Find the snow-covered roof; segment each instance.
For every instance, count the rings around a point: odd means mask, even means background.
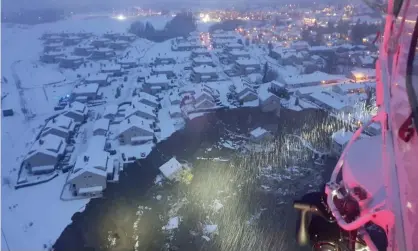
[[[376,82],[370,82],[366,83],[351,83],[341,84],[334,86],[339,88],[344,92],[348,92],[352,90],[362,89],[366,89],[366,88],[375,86],[376,84]]]
[[[74,101],[76,102],[69,103],[67,109],[68,107],[68,110],[84,114],[87,114],[88,110],[87,106],[84,104],[80,102]]]
[[[154,108],[141,102],[141,98],[137,96],[136,96],[131,100],[133,100],[131,105],[127,107],[126,111],[126,115],[128,116],[137,111],[153,116],[155,116],[154,109]]]
[[[207,73],[205,74],[215,73],[217,72],[216,68],[211,66],[206,65],[203,65],[195,67],[194,66],[193,71],[196,73],[204,74]]]
[[[60,137],[52,134],[48,134],[38,140],[33,144],[31,149],[28,153],[27,159],[38,152],[40,152],[57,157],[59,153],[61,153],[63,148],[65,148],[65,141]]]
[[[345,107],[351,107],[344,101],[346,100],[341,100],[339,96],[334,95],[334,98],[331,94],[324,91],[320,92],[321,91],[315,92],[314,92],[309,95],[314,99],[319,101],[322,103],[326,104],[336,110],[340,110]]]
[[[170,178],[177,172],[181,170],[182,168],[181,162],[180,164],[174,156],[173,158],[166,162],[166,163],[159,167],[159,169],[165,177]]]
[[[366,77],[376,77],[376,71],[375,69],[363,68],[355,68],[350,72],[354,75],[364,75]]]
[[[76,160],[73,170],[68,179],[69,182],[75,178],[81,175],[86,172],[93,173],[97,175],[101,176],[105,178],[108,176],[106,171],[108,163],[108,153],[103,150],[96,149],[95,151],[91,152],[89,151],[79,155]]]
[[[141,100],[145,99],[153,103],[158,104],[159,104],[158,98],[156,96],[149,94],[145,92],[140,92],[138,95],[138,99],[137,99],[140,103],[141,101]],[[134,97],[133,101],[133,103],[135,99],[136,100]]]
[[[245,47],[241,44],[237,43],[230,43],[225,46],[230,49],[237,48],[241,48]]]
[[[333,75],[318,71],[315,72],[310,74],[306,74],[298,75],[290,77],[286,77],[285,80],[288,85],[293,85],[306,83],[315,82],[327,81],[334,80],[342,80],[346,79],[344,76],[340,75]]]
[[[122,66],[120,64],[116,64],[112,63],[114,64],[106,64],[101,67],[101,70],[104,71],[118,71],[122,70]]]
[[[173,94],[169,96],[169,99],[171,103],[175,102],[176,101],[181,101],[181,98],[178,93],[173,93]]]
[[[100,130],[105,130],[107,131],[109,129],[110,121],[111,120],[103,118],[101,119],[96,120],[93,127],[93,131]]]
[[[86,152],[91,153],[92,153],[97,150],[102,150],[105,148],[106,140],[106,136],[99,135],[95,135],[91,137],[90,137],[88,141],[88,146]]]
[[[110,115],[115,115],[118,111],[118,105],[114,104],[110,104],[106,106],[104,111],[103,116]]]
[[[155,84],[168,83],[169,81],[166,74],[159,74],[157,75],[151,75],[145,79],[145,82],[149,84]]]
[[[155,66],[152,70],[155,72],[173,72],[174,70],[174,65],[172,64],[168,64],[170,65],[159,65]]]
[[[342,129],[338,131],[333,133],[332,135],[332,139],[337,143],[342,146],[347,143],[351,139],[354,134],[354,133],[350,131],[346,131],[345,129]]]
[[[240,93],[244,91],[245,90],[253,91],[253,88],[244,83],[240,82],[238,82],[234,84],[236,88],[235,91],[235,92],[239,94]]]
[[[95,83],[93,84],[84,84],[76,86],[72,91],[73,93],[78,94],[96,93],[98,93],[97,92],[99,88],[99,84]]]
[[[236,62],[239,65],[248,66],[252,65],[250,66],[255,65],[259,65],[259,62],[255,61],[257,60],[251,59],[237,59]]]
[[[99,52],[114,52],[114,50],[109,48],[97,48],[99,49],[95,49],[94,51]]]
[[[197,54],[204,54],[209,52],[209,50],[205,48],[198,48],[191,51]]]
[[[265,129],[261,127],[259,127],[250,132],[250,135],[253,137],[257,138],[269,132]]]
[[[85,79],[86,81],[91,82],[106,81],[108,78],[109,77],[108,74],[104,73],[95,73],[97,74],[93,74],[89,76]],[[104,69],[103,67],[102,69]]]
[[[73,123],[73,119],[72,119],[68,117],[63,115],[60,115],[48,121],[47,125],[46,123],[46,128],[53,127],[59,127],[68,129],[70,128],[72,123]]]
[[[136,64],[138,63],[137,59],[133,58],[121,58],[123,59],[119,59],[118,62],[120,64]]]
[[[212,95],[212,93],[211,93],[205,88],[197,88],[193,90],[194,92],[193,96],[194,96],[195,99],[199,99],[202,96],[204,96],[206,100],[207,99],[212,101],[214,99]]]
[[[194,58],[193,57],[193,61],[197,63],[211,63],[213,61],[211,57],[199,56]]]
[[[72,55],[68,55],[66,56],[61,58],[61,60],[68,61],[75,61],[84,60],[84,58],[80,56]]]
[[[94,186],[92,187],[83,187],[78,189],[78,193],[80,194],[89,193],[96,193],[101,192],[103,191],[103,187],[101,186]]]
[[[215,107],[216,105],[212,100],[204,99],[194,105],[196,109],[197,108],[204,108]],[[204,104],[207,103],[209,104],[209,107],[205,106],[207,107],[202,107],[202,104]]]
[[[112,44],[116,44],[127,45],[130,43],[128,41],[120,40],[115,40],[117,41],[113,41]]]
[[[123,133],[124,132],[132,127],[137,127],[150,132],[154,132],[153,131],[151,128],[152,121],[141,118],[138,116],[134,115],[124,120],[120,123],[119,129],[119,133]]]
[[[235,56],[248,56],[250,55],[249,52],[248,52],[244,50],[233,50],[228,53]]]

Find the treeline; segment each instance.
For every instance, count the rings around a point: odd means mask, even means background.
[[[195,31],[197,27],[195,18],[192,13],[188,12],[183,12],[178,14],[170,21],[166,23],[165,27],[161,30],[155,29],[153,25],[149,22],[144,23],[139,21],[132,23],[128,31],[140,37],[156,42],[161,42],[177,37],[187,37],[191,31]]]
[[[234,19],[235,20],[226,20],[215,24],[209,27],[209,32],[214,32],[212,31],[219,30],[230,31],[234,30],[238,27],[240,26],[244,26],[246,23],[246,22],[242,20],[238,20]]]

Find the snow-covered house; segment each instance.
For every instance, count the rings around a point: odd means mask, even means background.
[[[153,107],[149,106],[139,102],[135,102],[126,108],[125,114],[125,118],[129,118],[131,116],[135,115],[147,120],[150,120],[155,121],[157,117],[155,113],[155,111]]]
[[[253,101],[259,98],[258,97],[258,96],[254,89],[247,85],[242,83],[240,84],[235,84],[236,88],[235,90],[237,99],[240,101],[245,102]]]
[[[113,121],[114,120],[116,115],[118,111],[118,105],[114,104],[111,104],[106,106],[103,114],[103,118],[108,119],[111,121]]]
[[[127,69],[134,68],[138,66],[138,62],[137,59],[133,58],[123,58],[119,60],[118,59],[118,64],[120,64],[123,69]]]
[[[176,64],[176,60],[172,57],[168,56],[159,56],[157,57],[156,58],[154,64],[157,65],[172,64]]]
[[[73,53],[77,56],[87,56],[91,55],[95,47],[91,45],[79,45],[75,47]]]
[[[196,49],[192,51],[191,56],[192,58],[200,56],[210,57],[210,55],[211,55],[209,50],[205,48],[198,48],[200,49]]]
[[[119,142],[122,144],[133,144],[141,142],[151,141],[153,139],[154,133],[153,129],[151,128],[152,122],[134,115],[127,118],[120,123],[119,132]]]
[[[165,74],[161,74],[159,75],[151,75],[146,78],[145,81],[144,91],[149,92],[147,93],[153,94],[157,93],[161,90],[168,89],[169,83],[169,81],[166,75]]]
[[[102,119],[99,119],[94,122],[93,131],[93,135],[96,136],[105,136],[109,130],[110,120],[105,118],[100,118]]]
[[[73,97],[75,101],[83,102],[87,102],[91,100],[95,100],[101,97],[101,94],[99,94],[99,84],[79,84],[81,85],[76,85],[72,91],[72,97]]]
[[[109,75],[110,74],[114,76],[121,76],[122,74],[122,66],[120,64],[110,63],[108,64],[106,64],[102,65],[101,69],[101,73]]]
[[[91,56],[89,58],[92,60],[105,60],[110,59],[116,55],[114,50],[113,50],[109,48],[98,48],[100,49],[96,49],[92,50]]]
[[[374,82],[370,83],[349,83],[336,85],[332,86],[332,91],[339,94],[344,95],[354,93],[366,93],[366,89],[369,88],[375,87],[376,83]]]
[[[81,37],[75,36],[68,36],[63,39],[63,43],[65,46],[69,46],[76,45],[82,41],[83,39]]]
[[[168,64],[170,65],[158,65],[153,68],[151,72],[151,75],[161,75],[165,74],[167,77],[168,78],[174,77],[175,76],[174,69],[174,65]]]
[[[182,112],[179,105],[173,105],[169,107],[169,114],[171,118],[181,118],[182,116]]]
[[[200,39],[199,41],[191,41],[179,42],[172,45],[171,49],[174,51],[190,51],[196,49],[201,48],[204,46],[200,43]]]
[[[109,75],[106,73],[97,73],[91,75],[86,78],[85,77],[84,83],[89,84],[97,84],[100,86],[107,86],[110,84]]]
[[[309,74],[294,75],[285,77],[284,80],[286,83],[286,87],[291,88],[296,88],[312,86],[324,84],[335,83],[337,82],[346,80],[345,76],[339,75],[335,75],[329,74],[322,72],[316,71],[316,72]]]
[[[104,38],[98,38],[91,41],[91,45],[97,48],[102,47],[107,47],[111,41],[110,39]]]
[[[41,62],[50,64],[59,63],[62,57],[64,57],[64,52],[62,51],[47,51],[49,52],[45,52],[40,56],[40,60]]]
[[[206,65],[214,67],[215,65],[211,57],[199,56],[194,58],[193,59],[192,67],[198,67],[196,66]]]
[[[70,102],[66,108],[66,111],[62,114],[72,119],[77,123],[83,123],[87,120],[88,114],[89,111],[87,106],[79,102],[72,102],[71,104]]]
[[[122,33],[118,35],[117,38],[119,40],[121,40],[131,42],[136,41],[134,40],[138,37],[136,35],[129,33]]]
[[[60,58],[59,63],[59,67],[62,68],[68,68],[75,69],[79,67],[84,63],[84,58],[80,56],[70,55],[71,56],[67,56]]]
[[[113,168],[113,164],[109,160],[109,154],[105,151],[97,149],[93,151],[92,150],[88,151],[83,154],[78,156],[74,167],[72,171],[69,175],[67,182],[70,186],[70,190],[74,196],[100,196],[107,187],[107,171],[109,168]]]
[[[136,95],[132,100],[132,104],[139,103],[141,103],[154,108],[158,107],[160,103],[157,97],[153,95],[149,94],[145,92],[139,92],[137,97]]]
[[[177,161],[178,160],[174,157],[172,158],[161,166],[160,165],[159,169],[164,176],[165,177],[170,180],[176,180],[179,173],[183,169],[183,165]]]
[[[234,50],[242,50],[244,47],[244,45],[239,43],[228,43],[230,44],[226,44],[224,47],[224,51],[227,52]]]
[[[62,49],[63,47],[63,43],[54,43],[52,44],[45,44],[44,47],[44,52],[57,51],[63,50]]]
[[[349,78],[356,82],[371,81],[375,80],[376,78],[376,70],[374,69],[358,68],[356,68],[352,70],[349,75]]]
[[[340,155],[346,146],[349,141],[352,137],[354,135],[353,132],[345,130],[346,129],[342,129],[338,131],[334,133],[333,132],[331,139],[332,139],[331,146],[331,151],[333,155],[338,156]]]
[[[233,67],[233,71],[235,74],[236,75],[246,75],[254,73],[257,73],[261,71],[261,68],[260,63],[253,59],[237,59]]]
[[[70,136],[74,133],[76,123],[70,118],[66,116],[62,115],[57,115],[59,116],[55,117],[48,121],[46,125],[42,131],[41,136],[45,136],[49,134],[50,134],[61,137],[65,140],[68,140]]]
[[[60,159],[64,156],[65,152],[66,144],[63,138],[50,134],[45,135],[47,136],[42,137],[34,143],[31,149],[28,154],[23,161],[23,166],[27,168],[31,173],[35,174],[39,174],[52,172],[55,168]]]
[[[240,50],[233,50],[229,52],[228,53],[228,58],[229,62],[234,62],[239,59],[250,59],[250,53],[248,51]]]
[[[198,83],[208,81],[212,81],[218,79],[218,76],[217,69],[213,67],[204,65],[200,65],[202,66],[194,67],[192,70],[191,77],[190,75],[190,80],[195,83]]]
[[[268,140],[272,138],[272,134],[268,131],[265,129],[261,127],[258,127],[250,132],[250,141],[258,143],[265,140]]]
[[[109,43],[109,48],[113,49],[114,50],[125,50],[128,46],[129,48],[129,43],[128,41],[120,40],[115,40],[117,41],[113,41]]]
[[[215,103],[212,101],[207,99],[203,99],[203,100],[194,103],[194,108],[198,110],[199,109],[210,109],[216,107],[216,103]]]
[[[261,85],[258,90],[258,96],[261,110],[264,112],[276,112],[280,113],[281,106],[280,102],[280,98],[274,94],[270,92],[269,93],[269,88],[271,88],[271,83],[267,83],[262,85]]]
[[[202,88],[198,89],[195,89],[193,95],[195,103],[199,103],[203,101],[204,100],[208,100],[214,102],[214,98],[211,94],[211,93]]]
[[[328,92],[322,91],[317,91],[312,93],[306,98],[323,108],[336,113],[350,113],[353,111],[353,107],[348,104],[345,99],[345,98],[337,94],[332,95],[334,94]]]

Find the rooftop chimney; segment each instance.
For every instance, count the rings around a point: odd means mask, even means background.
[[[39,139],[39,144],[42,145],[43,145],[44,141],[43,139]]]
[[[89,157],[85,155],[83,158],[84,160],[84,162],[88,162],[89,158]]]

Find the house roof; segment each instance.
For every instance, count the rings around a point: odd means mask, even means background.
[[[64,139],[60,137],[52,134],[48,134],[43,137],[42,137],[33,144],[31,149],[28,153],[28,155],[26,159],[34,155],[39,152],[56,157],[57,157],[59,153],[61,153],[63,148],[65,148],[65,144]]]
[[[194,94],[195,95],[193,95],[195,99],[199,99],[202,96],[204,96],[206,100],[207,99],[212,101],[214,99],[211,93],[202,88],[198,89],[195,89]]]
[[[124,120],[120,123],[119,129],[119,133],[122,133],[133,127],[139,128],[153,133],[153,131],[151,128],[152,121],[144,119],[141,118],[135,115],[134,115]]]
[[[109,129],[110,121],[109,119],[102,118],[97,120],[96,120],[93,127],[93,131],[100,130],[105,130],[107,131]]]
[[[172,64],[168,64],[170,65],[159,65],[155,66],[152,70],[155,72],[173,72],[174,70],[174,65]]]
[[[344,99],[342,100],[338,98],[342,98],[341,97],[334,95],[334,96],[331,94],[327,92],[323,91],[322,92],[318,91],[310,94],[310,96],[316,100],[329,106],[336,110],[340,110],[345,107],[350,107],[345,101]]]
[[[346,80],[345,76],[341,75],[334,75],[325,73],[323,72],[317,71],[315,72],[310,74],[306,74],[298,75],[290,77],[286,77],[285,80],[287,84],[292,85],[307,83],[313,82],[317,82],[333,80]]]
[[[181,101],[182,99],[177,92],[174,92],[173,94],[169,96],[169,99],[171,103],[177,101]]]
[[[265,129],[261,127],[259,127],[250,132],[250,135],[256,138],[257,138],[265,134],[266,133],[267,133],[269,132]]]
[[[200,56],[193,58],[193,61],[199,63],[211,63],[213,61],[211,57],[203,56]]]
[[[233,50],[228,53],[235,56],[248,56],[250,55],[249,52],[242,50]]]
[[[202,104],[207,103],[211,104],[210,105],[210,107],[215,107],[216,105],[215,103],[210,100],[206,99],[204,99],[194,105],[196,109],[197,108],[201,108]]]
[[[96,135],[91,137],[90,137],[88,141],[88,146],[86,152],[91,153],[95,152],[96,151],[100,151],[104,150],[106,142],[106,136]]]
[[[251,59],[237,59],[236,62],[238,65],[248,66],[259,65],[259,62],[255,61],[257,60]]]
[[[87,106],[80,102],[75,101],[75,102],[70,103],[67,107],[68,110],[84,114],[87,114],[88,110]]]
[[[151,75],[145,79],[145,82],[149,84],[155,84],[168,83],[169,81],[166,75],[167,74],[160,74],[156,75]]]
[[[194,67],[193,70],[196,73],[204,74],[205,73],[215,73],[217,72],[216,68],[211,66],[205,65],[199,65],[201,66]]]
[[[115,63],[111,64],[107,64],[102,66],[101,69],[103,71],[120,71],[122,70],[122,66],[120,64],[116,64]],[[101,75],[103,75],[100,80],[107,80],[108,75],[104,73],[101,73]],[[107,77],[104,77],[105,76]]]
[[[53,127],[58,127],[68,129],[66,130],[70,129],[72,122],[73,124],[73,119],[72,119],[68,117],[63,115],[60,115],[48,121],[47,125],[46,123],[46,128]]]
[[[149,94],[145,92],[141,92],[137,95],[139,96],[139,101],[143,100],[144,99],[145,99],[152,102],[156,104],[159,104],[158,98],[156,96]]]
[[[179,105],[173,105],[169,107],[169,114],[181,113],[181,110]]]
[[[68,182],[81,175],[87,172],[101,176],[105,178],[107,177],[107,171],[106,173],[108,158],[108,153],[102,150],[103,151],[90,152],[86,152],[83,154],[81,154],[77,157],[76,162],[68,180]],[[85,159],[86,156],[89,159]]]
[[[132,103],[129,107],[128,105],[126,113],[129,116],[128,111],[132,110],[132,112],[134,112],[138,110],[142,112],[150,115],[155,116],[154,109],[154,108],[141,102],[141,100],[145,100],[143,99],[145,98],[136,96],[132,98]]]
[[[270,83],[267,83],[261,84],[258,90],[258,96],[261,101],[264,101],[268,99],[272,96],[277,96],[270,92],[268,90],[271,85],[271,81]]]
[[[354,133],[350,131],[346,131],[345,129],[342,129],[338,131],[333,133],[332,135],[332,139],[341,146],[345,144],[351,139],[354,134]]]
[[[182,165],[177,161],[175,157],[172,158],[161,166],[160,165],[159,169],[165,177],[170,177],[174,174],[182,169]]]
[[[99,84],[95,83],[91,83],[93,84],[82,84],[75,87],[72,91],[73,93],[78,94],[96,93],[98,92],[99,88]]]

